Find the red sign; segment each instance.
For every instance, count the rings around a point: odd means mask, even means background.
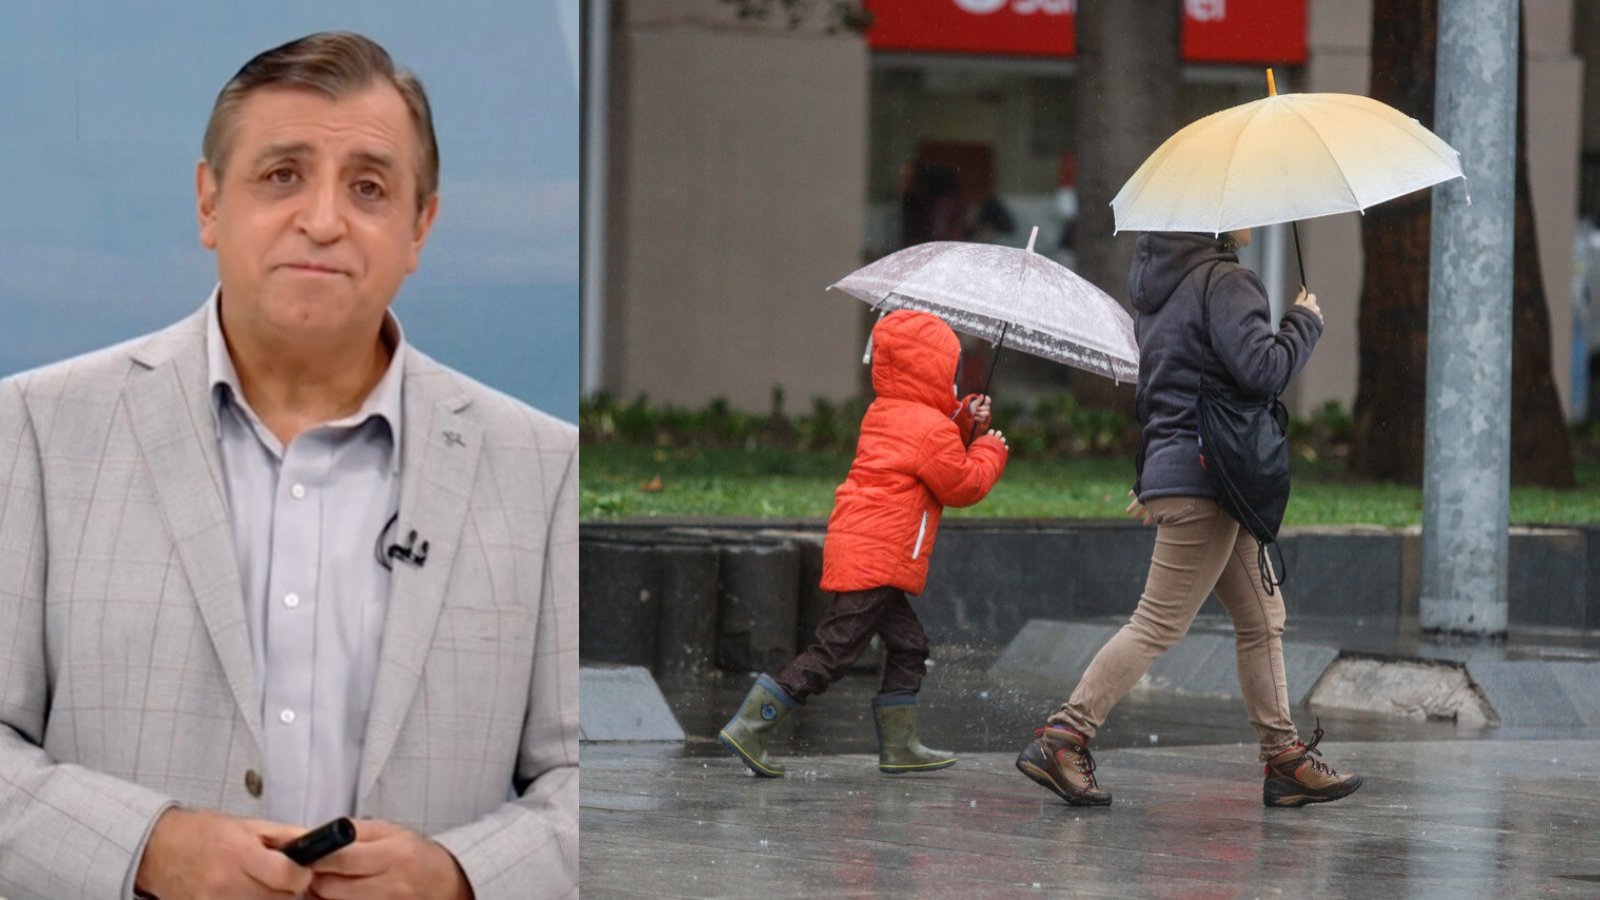
[[[1076,51],[1075,14],[1078,0],[863,0],[874,19],[868,34],[870,47],[880,50],[1071,57]],[[1181,53],[1186,61],[1245,63],[1303,63],[1306,58],[1306,0],[1182,0],[1184,15]]]

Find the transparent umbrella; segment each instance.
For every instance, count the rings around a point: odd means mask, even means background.
[[[895,252],[856,271],[832,285],[885,313],[897,309],[921,310],[940,316],[958,331],[992,342],[998,348],[1006,346],[1124,382],[1137,378],[1138,352],[1131,319],[1116,300],[1086,279],[1033,250],[1038,231],[1035,226],[1026,249],[996,245],[948,241],[924,243]]]

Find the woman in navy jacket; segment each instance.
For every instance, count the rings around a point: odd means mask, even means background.
[[[1129,279],[1141,359],[1136,402],[1142,429],[1131,515],[1157,526],[1156,543],[1145,590],[1129,622],[1099,651],[1072,694],[1017,758],[1017,767],[1073,805],[1108,805],[1112,796],[1098,787],[1088,743],[1111,709],[1143,675],[1154,660],[1183,637],[1205,598],[1214,591],[1234,623],[1241,690],[1265,766],[1264,802],[1271,807],[1337,800],[1360,787],[1359,775],[1337,773],[1318,758],[1319,727],[1308,745],[1300,740],[1290,713],[1281,639],[1286,614],[1281,590],[1268,594],[1262,581],[1256,540],[1219,506],[1199,460],[1196,403],[1202,370],[1225,390],[1247,396],[1275,396],[1306,363],[1324,325],[1315,297],[1303,290],[1275,328],[1263,282],[1240,264],[1235,251],[1250,242],[1249,228],[1217,236],[1188,233],[1148,233],[1139,237]],[[1199,298],[1205,290],[1209,308],[1209,348]]]

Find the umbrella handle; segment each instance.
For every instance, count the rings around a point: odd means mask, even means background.
[[[998,362],[999,354],[1009,327],[1009,322],[1004,322],[999,338],[994,346],[994,352],[991,358],[991,362],[980,394],[988,396],[991,380]],[[974,417],[971,432],[967,440],[968,445],[977,437],[977,422]]]
[[[1300,275],[1301,288],[1305,289],[1306,283],[1303,260],[1298,232],[1297,221],[1292,221],[1291,226],[1293,233],[1297,263]],[[1266,68],[1266,74],[1269,96],[1277,96],[1277,92],[1272,68]]]
[[[1297,221],[1291,223],[1295,246],[1296,258],[1300,276],[1300,282],[1303,290],[1306,286],[1306,281],[1303,260],[1298,232]]]
[[[988,395],[988,388],[997,365],[1000,351],[1003,346],[1004,339],[1009,327],[1009,322],[1002,323],[1002,330],[998,339],[994,347],[994,353],[991,358],[991,363],[987,373],[981,393]]]

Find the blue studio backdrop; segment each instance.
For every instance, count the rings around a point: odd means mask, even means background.
[[[194,169],[210,107],[223,84],[251,55],[317,30],[356,30],[384,44],[399,65],[417,72],[429,92],[441,151],[441,211],[417,273],[407,281],[395,306],[410,339],[424,353],[569,422],[577,416],[579,324],[579,122],[577,57],[579,0],[472,0],[447,4],[417,0],[327,0],[250,4],[165,0],[128,4],[70,0],[29,0],[0,4],[0,160],[6,202],[0,205],[0,377],[155,331],[200,307],[216,279],[214,257],[198,244],[194,205]]]

